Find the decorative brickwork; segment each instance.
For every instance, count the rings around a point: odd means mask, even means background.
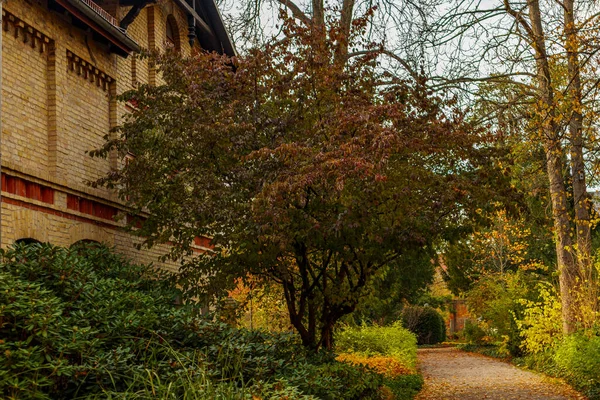
[[[54,204],[54,189],[41,184],[23,179],[23,178],[2,174],[1,185],[2,191],[30,199],[43,202],[49,204]]]
[[[15,39],[21,39],[25,44],[29,44],[32,49],[37,49],[41,54],[47,51],[49,46],[53,41],[46,35],[9,12],[4,9],[2,11],[2,18],[3,32],[13,35]]]
[[[92,83],[94,83],[103,90],[108,92],[111,84],[114,82],[114,79],[94,66],[91,62],[87,61],[67,50],[67,63],[69,71],[73,72]]]
[[[108,219],[113,220],[116,215],[117,215],[119,210],[115,207],[110,206],[93,200],[82,198],[78,196],[70,194],[67,194],[67,208],[71,210],[75,210],[85,214],[93,215],[99,218]]]

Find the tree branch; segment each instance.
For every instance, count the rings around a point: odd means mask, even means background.
[[[371,54],[375,53],[379,53],[387,56],[395,60],[401,64],[407,71],[413,79],[417,80],[420,78],[418,73],[409,65],[407,61],[402,58],[391,51],[382,49],[376,50],[366,50],[358,51],[350,53],[347,57],[348,59],[354,57],[358,56]]]
[[[278,2],[292,13],[293,17],[299,20],[306,25],[310,25],[310,19],[295,3],[290,0],[277,0]]]

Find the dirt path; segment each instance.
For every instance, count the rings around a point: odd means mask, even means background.
[[[509,400],[517,399],[534,400],[586,399],[566,385],[557,382],[541,375],[519,369],[507,363],[480,355],[460,351],[454,348],[436,348],[434,349],[419,349],[418,354],[420,367],[425,380],[424,388],[418,396],[416,400],[477,400],[486,399]]]

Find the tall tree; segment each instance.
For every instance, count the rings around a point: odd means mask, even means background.
[[[595,102],[597,94],[597,80],[586,79],[585,70],[593,71],[597,62],[594,57],[598,43],[595,37],[586,32],[593,31],[597,22],[596,7],[590,2],[528,0],[522,3],[505,0],[483,8],[479,2],[456,2],[432,29],[433,41],[441,45],[437,48],[448,57],[447,62],[453,65],[454,75],[434,78],[436,87],[467,85],[485,81],[513,87],[515,93],[522,93],[509,102],[498,104],[497,112],[514,106],[514,101],[529,103],[530,128],[536,132],[535,141],[544,148],[546,174],[551,203],[560,283],[564,333],[571,333],[579,323],[585,323],[586,307],[596,311],[595,299],[585,294],[594,283],[590,282],[591,272],[590,205],[587,190],[585,140],[594,130]],[[463,41],[454,50],[440,43],[450,43],[457,38]],[[564,77],[556,73],[565,65]],[[466,66],[470,73],[459,65]],[[569,207],[572,198],[574,207]]]
[[[206,295],[211,287],[225,288],[236,277],[263,278],[282,287],[291,323],[307,346],[332,348],[334,323],[355,309],[367,292],[375,275],[407,252],[426,248],[469,216],[481,197],[477,183],[484,183],[489,154],[486,134],[473,128],[450,104],[430,95],[420,82],[414,86],[400,80],[391,85],[377,69],[378,47],[364,39],[370,14],[349,24],[342,18],[317,31],[283,16],[285,39],[235,59],[201,53],[183,61],[170,54],[156,58],[166,84],[156,87],[144,86],[123,96],[123,100],[134,100],[138,107],[118,129],[118,137],[93,154],[105,156],[115,149],[122,155],[135,154],[122,168],[96,183],[118,188],[120,196],[144,219],[129,226],[150,245],[159,242],[174,243],[173,258],[189,255],[190,245],[197,234],[212,237],[214,252],[190,259],[181,268],[180,283],[191,298]],[[340,42],[370,50],[340,64]]]
[[[244,50],[248,48],[257,47],[285,37],[280,16],[281,9],[295,19],[298,24],[316,31],[325,31],[328,21],[338,21],[340,28],[340,39],[336,46],[336,56],[338,63],[344,63],[347,59],[361,55],[372,50],[354,42],[352,47],[347,38],[351,31],[352,21],[373,10],[378,10],[371,14],[367,34],[368,41],[380,43],[382,60],[380,68],[385,69],[391,76],[418,79],[424,48],[422,38],[427,26],[428,17],[443,0],[430,0],[417,2],[397,0],[376,0],[365,2],[350,0],[221,0],[220,8],[224,10],[229,27],[239,47]]]

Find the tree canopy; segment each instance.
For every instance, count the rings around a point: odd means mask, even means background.
[[[452,234],[471,214],[486,196],[490,150],[486,133],[473,127],[451,103],[429,93],[421,82],[390,81],[378,68],[378,46],[363,40],[369,14],[353,22],[348,36],[334,20],[324,30],[299,25],[284,16],[285,39],[235,58],[199,53],[185,60],[169,53],[155,57],[164,83],[158,86],[142,86],[120,98],[138,105],[117,130],[118,136],[93,155],[107,156],[112,150],[133,155],[123,167],[95,183],[117,188],[122,199],[142,218],[131,220],[130,228],[150,245],[167,242],[175,244],[171,257],[189,256],[192,241],[198,235],[212,237],[213,251],[186,259],[181,269],[180,283],[188,296],[199,298],[233,283],[233,278],[252,275],[282,286],[292,326],[298,331],[306,347],[332,347],[333,327],[340,318],[354,310],[361,299],[368,294],[373,278],[385,268],[394,268],[405,253],[428,249],[440,237]],[[352,46],[358,44],[373,50],[356,57],[339,57],[340,37]]]

